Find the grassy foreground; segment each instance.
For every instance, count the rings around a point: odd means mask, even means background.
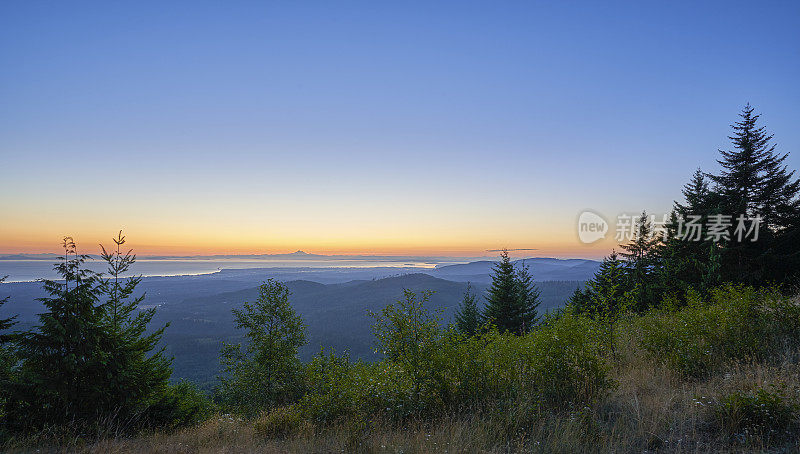
[[[609,386],[581,406],[540,405],[526,401],[498,401],[478,409],[462,408],[423,418],[391,419],[379,414],[352,414],[322,425],[294,417],[291,409],[269,413],[250,420],[230,415],[217,415],[197,425],[171,433],[151,433],[128,438],[108,436],[89,441],[57,439],[44,434],[34,438],[13,440],[4,447],[9,451],[29,451],[34,448],[95,453],[116,452],[202,453],[207,452],[378,452],[396,453],[473,452],[794,452],[800,450],[800,366],[797,361],[800,319],[797,299],[785,299],[774,294],[729,289],[717,293],[705,302],[697,301],[677,311],[662,310],[615,320],[611,348],[604,349],[602,359]]]
[[[316,433],[312,431],[278,439],[263,437],[256,432],[252,423],[227,415],[217,416],[197,426],[171,434],[156,434],[129,439],[106,439],[88,445],[78,450],[92,453],[115,452],[195,453],[236,452],[380,452],[392,453],[465,452],[629,452],[657,451],[678,452],[740,452],[797,450],[796,441],[769,445],[762,437],[748,438],[729,433],[719,426],[712,406],[724,396],[739,392],[779,385],[795,390],[800,388],[800,366],[787,364],[773,367],[755,364],[733,366],[728,372],[700,381],[688,381],[665,368],[646,361],[625,361],[613,375],[619,385],[593,409],[570,414],[542,416],[532,421],[526,434],[506,440],[498,440],[498,434],[505,430],[507,422],[478,417],[447,418],[429,423],[412,423],[399,427],[377,421],[362,429],[341,424]]]

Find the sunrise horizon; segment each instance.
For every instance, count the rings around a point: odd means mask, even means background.
[[[385,247],[342,249],[343,248],[285,247],[253,248],[228,248],[206,249],[188,246],[182,247],[139,244],[132,239],[128,244],[135,254],[142,259],[153,257],[228,257],[271,256],[291,255],[301,252],[310,255],[328,256],[389,257],[403,257],[434,258],[439,257],[496,259],[502,250],[508,250],[510,257],[539,257],[571,259],[578,258],[597,260],[607,255],[611,250],[592,248],[587,249],[581,248],[573,249],[553,247],[537,248],[517,248],[509,246],[496,246],[491,249],[471,248],[443,248]],[[0,249],[0,256],[51,255],[63,255],[63,248],[56,246],[23,246]],[[74,238],[83,253],[96,256],[100,251],[99,244],[107,245],[111,244],[110,237],[104,241],[82,241],[78,238]]]
[[[602,258],[619,246],[615,221],[621,213],[668,215],[695,169],[717,172],[717,150],[729,149],[730,127],[744,106],[751,104],[778,142],[790,168],[800,167],[800,148],[797,32],[790,19],[796,9],[783,4],[784,14],[753,6],[717,8],[712,5],[633,5],[615,12],[599,5],[506,5],[499,7],[426,5],[423,14],[396,4],[380,8],[327,5],[183,5],[104,5],[82,10],[61,5],[4,7],[0,35],[0,94],[5,102],[0,111],[0,221],[0,253],[57,252],[62,236],[72,235],[80,247],[93,251],[122,228],[139,256],[274,253],[300,249],[328,254],[368,254],[482,256],[485,249],[534,248],[543,256]],[[610,224],[607,236],[587,243],[578,237],[577,219],[585,211],[597,212]],[[739,55],[763,52],[770,61],[768,66],[739,65]],[[737,33],[746,24],[752,35]]]

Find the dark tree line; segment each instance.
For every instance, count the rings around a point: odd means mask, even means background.
[[[759,117],[749,104],[742,109],[740,120],[732,125],[731,150],[720,150],[718,173],[707,173],[698,169],[682,190],[683,201],[675,203],[666,228],[666,237],[655,235],[646,213],[637,219],[635,234],[631,242],[620,246],[622,252],[607,256],[595,277],[573,295],[571,305],[582,312],[615,311],[622,302],[630,302],[630,309],[641,311],[658,305],[666,299],[680,303],[689,291],[705,293],[712,288],[726,282],[740,283],[757,287],[770,285],[789,286],[794,285],[800,271],[800,182],[784,163],[788,155],[777,152],[772,136],[758,123]],[[707,235],[707,230],[687,235],[687,219],[704,227],[714,223],[721,226],[714,236]]]

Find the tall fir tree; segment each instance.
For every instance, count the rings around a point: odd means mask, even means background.
[[[137,286],[141,281],[141,276],[121,278],[137,260],[132,250],[122,251],[125,239],[121,232],[112,240],[116,246],[110,252],[101,244],[101,258],[107,263],[107,275],[102,279],[98,288],[101,298],[105,298],[103,323],[108,335],[109,375],[108,386],[119,419],[129,421],[139,418],[147,419],[150,406],[161,406],[168,390],[171,373],[171,359],[165,356],[163,347],[157,347],[168,324],[147,333],[147,328],[155,314],[156,308],[140,309],[139,305],[143,302],[145,295],[133,296]]]
[[[686,203],[675,202],[675,210],[681,215],[685,217],[691,214],[702,215],[706,215],[710,214],[711,203],[709,185],[706,175],[700,168],[696,169],[689,182],[682,188],[682,194]]]
[[[68,425],[81,430],[98,430],[112,426],[119,430],[133,430],[146,426],[170,423],[177,417],[184,417],[175,390],[169,387],[170,361],[163,357],[163,350],[155,350],[164,328],[145,335],[147,325],[154,314],[153,310],[138,311],[137,306],[143,299],[130,297],[140,279],[135,277],[122,281],[120,277],[136,259],[129,251],[124,254],[118,249],[111,254],[103,249],[102,257],[107,261],[111,277],[107,278],[86,268],[84,263],[88,256],[79,254],[72,237],[64,237],[64,260],[54,266],[61,279],[44,281],[44,287],[50,296],[40,299],[46,311],[39,315],[39,325],[29,331],[15,335],[20,361],[10,385],[6,406],[11,430],[31,430],[47,425]],[[118,247],[125,243],[120,234]]]
[[[64,261],[54,266],[63,281],[45,280],[43,286],[50,296],[40,299],[46,311],[39,315],[39,326],[21,335],[17,340],[23,360],[20,366],[20,379],[15,381],[7,402],[8,423],[22,427],[33,428],[48,424],[57,425],[67,423],[82,425],[89,424],[111,410],[113,400],[105,385],[110,357],[105,350],[108,341],[103,324],[104,310],[99,301],[99,277],[82,265],[88,256],[79,254],[71,237],[65,237],[62,245],[64,249]]]
[[[456,328],[461,333],[467,336],[472,336],[477,333],[481,323],[481,315],[477,305],[477,296],[472,290],[471,284],[469,282],[461,303],[455,315]]]
[[[540,299],[540,294],[531,276],[529,266],[523,262],[517,267],[512,263],[507,250],[503,250],[499,261],[493,266],[492,283],[487,292],[487,303],[484,309],[483,318],[484,322],[494,325],[502,332],[509,332],[519,335],[529,332],[539,321],[538,310]]]
[[[707,175],[714,184],[713,191],[720,213],[732,217],[732,223],[722,244],[721,255],[722,270],[724,280],[760,285],[772,281],[784,282],[797,275],[800,264],[800,181],[794,178],[794,171],[788,171],[784,163],[789,154],[778,154],[772,137],[758,122],[760,116],[754,113],[754,109],[748,103],[740,114],[740,120],[732,125],[733,135],[729,137],[734,149],[725,151],[721,150],[720,173]],[[737,233],[738,224],[736,220],[740,216],[762,219],[758,229],[758,242]]]
[[[715,183],[715,190],[722,198],[724,210],[729,214],[745,214],[751,216],[761,215],[765,226],[776,228],[782,226],[780,213],[789,213],[792,218],[796,217],[796,211],[800,206],[797,196],[800,191],[800,182],[793,180],[794,171],[789,172],[784,164],[788,154],[779,155],[776,151],[776,145],[772,142],[773,136],[767,133],[764,126],[758,126],[759,115],[755,114],[753,108],[747,103],[740,115],[740,120],[731,126],[734,132],[729,138],[732,142],[734,150],[720,150],[721,157],[718,161],[722,169],[718,174],[708,174],[709,178]]]
[[[660,262],[657,251],[661,238],[656,236],[653,225],[645,211],[636,219],[634,235],[629,243],[620,245],[622,252],[619,254],[622,258],[629,282],[628,287],[637,289],[635,309],[640,311],[656,305],[660,302],[662,295],[662,290],[655,276],[659,268]]]
[[[705,173],[697,169],[689,182],[682,188],[683,202],[675,202],[670,219],[666,226],[667,230],[666,240],[657,248],[660,265],[658,276],[660,285],[664,292],[677,300],[682,300],[688,288],[703,292],[708,279],[703,277],[707,275],[711,266],[710,262],[713,243],[706,238],[702,230],[697,234],[692,225],[706,226],[710,215],[718,213],[718,201],[715,196],[709,189],[709,183]]]
[[[516,273],[507,250],[503,250],[500,257],[500,261],[493,266],[492,282],[487,292],[487,302],[483,314],[483,320],[497,327],[500,332],[507,332],[517,333],[521,332],[523,324],[519,302],[519,289],[516,278]]]
[[[540,292],[536,285],[530,272],[530,267],[523,260],[517,268],[515,279],[517,286],[517,295],[521,321],[520,333],[525,333],[530,332],[539,321],[538,308],[540,304]]]
[[[614,317],[621,312],[629,309],[631,291],[624,264],[617,253],[613,251],[604,259],[595,275],[586,284],[583,289],[577,289],[569,301],[570,306],[578,312],[594,317],[603,318]]]

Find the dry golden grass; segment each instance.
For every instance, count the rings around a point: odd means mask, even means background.
[[[65,450],[92,453],[118,452],[123,453],[322,453],[345,452],[396,453],[493,453],[516,452],[548,453],[601,452],[676,452],[685,453],[762,451],[768,448],[757,444],[739,444],[715,429],[706,402],[725,393],[778,384],[800,389],[800,368],[795,364],[772,366],[757,364],[742,364],[731,367],[727,372],[706,380],[695,381],[687,380],[662,367],[658,367],[635,350],[622,350],[611,372],[617,386],[592,408],[570,413],[531,415],[521,408],[506,417],[469,415],[442,419],[432,422],[412,422],[400,427],[381,421],[362,423],[349,421],[331,427],[284,438],[267,438],[256,434],[253,422],[226,415],[216,416],[199,425],[170,434],[159,433],[124,439],[103,439],[92,444]],[[514,421],[525,421],[518,431],[512,428]],[[797,445],[778,447],[793,452]]]

